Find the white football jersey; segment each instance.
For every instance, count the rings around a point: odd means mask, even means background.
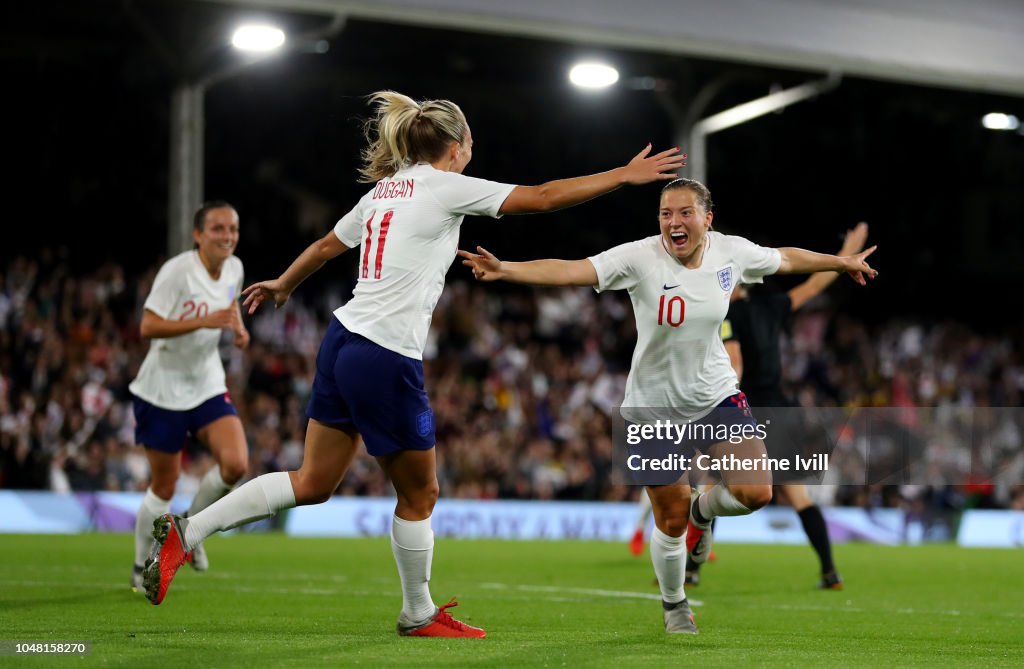
[[[360,246],[358,278],[352,299],[333,313],[349,331],[357,333],[385,348],[414,359],[421,359],[433,311],[442,292],[446,273],[456,256],[460,227],[466,214],[500,218],[499,209],[515,186],[438,170],[425,162],[399,171],[393,176],[379,181],[333,229],[340,241],[352,249]]]
[[[129,387],[134,395],[160,408],[179,411],[191,409],[211,398],[226,392],[225,373],[218,349],[222,329],[202,328],[177,337],[152,339],[148,353],[136,378]],[[223,264],[219,279],[214,281],[200,259],[197,251],[191,250],[169,259],[159,270],[144,305],[145,309],[166,320],[184,320],[200,317],[235,304],[242,288],[243,268],[241,260],[232,255]]]
[[[775,273],[782,262],[779,250],[759,246],[743,238],[709,231],[706,236],[704,256],[700,268],[688,269],[667,250],[660,235],[621,245],[590,258],[598,276],[598,291],[624,289],[628,291],[633,305],[637,328],[637,341],[627,382],[623,414],[627,419],[641,420],[651,412],[629,412],[627,408],[656,408],[673,410],[672,415],[684,420],[697,420],[738,390],[738,381],[721,338],[720,329],[728,311],[731,292],[736,283],[760,283],[763,277]]]

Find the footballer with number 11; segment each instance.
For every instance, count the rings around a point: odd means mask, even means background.
[[[278,279],[257,283],[243,291],[251,314],[266,300],[280,307],[303,280],[344,251],[361,245],[358,280],[352,300],[335,311],[317,357],[303,461],[298,471],[266,474],[250,481],[202,512],[184,519],[166,515],[156,521],[154,532],[162,548],[143,574],[148,597],[159,605],[186,552],[214,532],[257,520],[284,508],[324,502],[333,494],[356,454],[359,436],[384,470],[398,493],[390,542],[402,584],[403,604],[396,629],[402,636],[484,637],[485,631],[458,621],[446,611],[455,601],[437,608],[428,589],[434,542],[430,519],[439,491],[435,468],[434,417],[424,388],[422,356],[433,311],[442,292],[446,273],[456,256],[460,229],[465,215],[494,217],[555,210],[576,205],[624,186],[672,179],[683,161],[676,148],[652,155],[650,144],[625,166],[607,172],[527,187],[476,179],[462,174],[472,157],[473,139],[463,113],[452,101],[440,100],[419,102],[388,90],[371,96],[377,112],[367,125],[368,148],[364,152],[363,181],[377,183],[329,233],[306,249]]]

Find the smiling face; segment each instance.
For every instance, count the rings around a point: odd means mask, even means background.
[[[208,268],[219,268],[227,258],[233,254],[239,238],[239,218],[237,213],[232,207],[218,207],[207,210],[201,230],[193,228],[193,238],[198,247],[199,254]]]
[[[685,265],[689,266],[693,264],[699,266],[706,233],[711,226],[714,213],[706,211],[697,193],[689,186],[662,191],[659,213],[660,227],[666,249]]]

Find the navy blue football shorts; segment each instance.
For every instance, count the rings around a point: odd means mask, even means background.
[[[316,373],[306,411],[308,417],[326,425],[336,427],[351,426],[362,435],[368,452],[374,456],[382,456],[404,450],[427,450],[435,446],[435,421],[424,386],[423,362],[386,349],[358,334],[349,331],[333,317],[321,345],[316,362]]]
[[[160,408],[137,397],[133,397],[133,408],[136,422],[135,437],[136,443],[151,449],[173,454],[182,450],[189,434],[196,436],[199,430],[218,419],[230,415],[238,414],[227,393],[212,397],[193,409],[177,411]]]

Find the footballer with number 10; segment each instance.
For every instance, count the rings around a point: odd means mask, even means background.
[[[755,424],[719,334],[735,283],[759,283],[766,275],[846,271],[861,285],[878,274],[865,261],[876,247],[843,258],[794,248],[765,248],[737,236],[725,235],[711,230],[713,216],[711,194],[701,182],[677,178],[662,189],[659,208],[660,234],[622,245],[587,259],[572,261],[550,259],[524,262],[503,262],[479,246],[476,253],[458,252],[479,281],[504,280],[523,284],[590,286],[599,290],[628,290],[636,316],[637,342],[628,376],[622,416],[630,421],[629,409],[670,409],[685,422],[713,424],[716,419]],[[770,502],[772,494],[771,472],[722,472],[723,484],[691,501],[687,478],[665,485],[647,485],[655,517],[650,553],[661,590],[666,632],[696,634],[697,628],[684,593],[684,548],[696,562],[704,562],[710,550],[711,533],[706,531],[716,516],[746,515]],[[766,453],[763,441],[753,436],[737,444],[690,441],[679,445],[690,457],[698,446],[713,457],[731,455],[746,459],[762,458]]]

